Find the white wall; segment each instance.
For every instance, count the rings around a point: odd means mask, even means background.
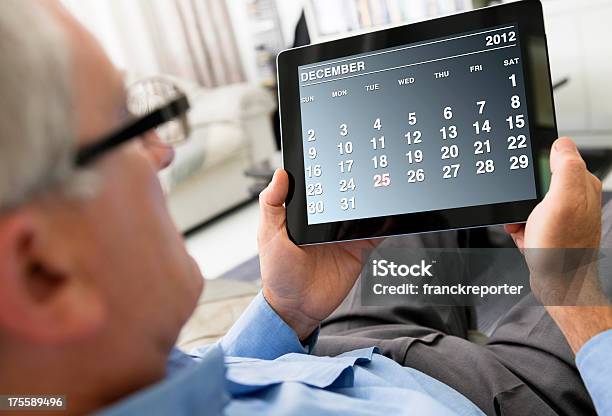
[[[555,94],[558,127],[560,135],[569,135],[576,138],[582,145],[612,147],[612,60],[612,47],[610,43],[612,32],[612,2],[608,0],[590,0],[586,1],[564,0],[547,0],[543,2],[553,82],[568,76],[571,81]]]

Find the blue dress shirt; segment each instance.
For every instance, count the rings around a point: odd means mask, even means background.
[[[168,361],[168,375],[165,380],[133,395],[103,410],[99,414],[122,416],[145,415],[325,415],[336,414],[369,415],[391,414],[396,415],[484,415],[481,411],[466,398],[448,386],[414,369],[402,367],[393,361],[377,354],[375,348],[353,351],[334,358],[309,356],[308,352],[316,343],[316,333],[306,347],[302,345],[293,331],[273,310],[260,293],[235,325],[220,343],[202,348],[189,355],[173,350]],[[593,338],[577,354],[577,365],[600,415],[612,415],[612,329]]]
[[[274,311],[260,293],[225,337],[217,344],[198,349],[189,356],[175,349],[168,360],[168,375],[166,379],[103,410],[100,414],[121,416],[144,415],[323,415],[340,414],[363,415],[483,415],[482,411],[466,398],[450,387],[414,369],[402,367],[393,361],[376,353],[375,347],[354,351],[332,358],[307,355],[316,341],[316,334],[311,339],[309,345],[303,346],[295,333]]]
[[[602,416],[607,416],[612,415],[612,329],[611,329],[594,337],[581,348],[576,357],[576,363],[585,384],[592,398],[598,414]]]

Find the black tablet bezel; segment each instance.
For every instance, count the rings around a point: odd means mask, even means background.
[[[537,198],[532,200],[422,212],[311,225],[308,224],[306,201],[298,70],[300,66],[423,41],[509,24],[518,23],[521,42],[522,62],[528,99],[527,108],[534,161],[545,160],[551,144],[557,136],[548,54],[535,58],[530,51],[530,39],[542,40],[546,47],[546,37],[540,0],[524,0],[503,5],[490,7],[357,36],[283,51],[278,57],[278,77],[283,159],[284,167],[290,177],[290,189],[286,201],[288,234],[295,243],[301,245],[454,229],[523,222],[527,219],[532,210],[542,199],[545,188],[540,170],[534,162]],[[540,71],[548,71],[548,92],[537,95],[536,81],[529,70],[537,65]],[[534,100],[552,114],[552,125],[539,124],[535,111]]]

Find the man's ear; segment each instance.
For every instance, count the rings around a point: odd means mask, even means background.
[[[61,253],[62,245],[60,241],[52,241],[44,222],[36,211],[23,208],[0,216],[0,324],[2,331],[15,337],[35,343],[58,344],[85,337],[94,332],[103,322],[105,313],[102,296],[95,289],[94,285],[87,281],[85,276],[76,275],[66,260],[70,258],[70,253]]]

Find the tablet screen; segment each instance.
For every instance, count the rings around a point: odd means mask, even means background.
[[[299,66],[298,71],[308,225],[350,220],[536,199],[537,194],[531,143],[518,23],[515,23],[382,50]]]

